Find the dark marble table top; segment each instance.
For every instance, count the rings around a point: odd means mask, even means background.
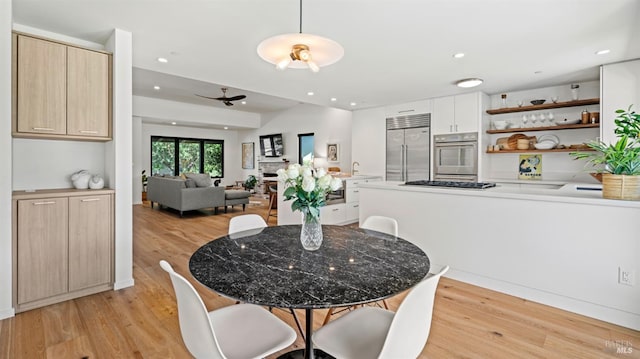
[[[394,295],[415,285],[427,275],[430,267],[429,258],[421,249],[405,240],[378,232],[342,226],[323,225],[323,242],[321,248],[315,251],[305,251],[299,241],[301,225],[286,225],[236,233],[216,239],[199,248],[191,257],[189,265],[191,273],[200,283],[225,296],[244,302],[282,308],[323,308],[377,301]]]

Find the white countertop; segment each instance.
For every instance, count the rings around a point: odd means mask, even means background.
[[[498,183],[496,187],[485,189],[471,189],[444,187],[420,186],[408,186],[403,184],[403,182],[385,181],[362,183],[359,188],[368,188],[404,191],[483,197],[517,199],[524,200],[556,202],[588,204],[602,206],[606,206],[636,208],[640,208],[640,201],[612,200],[602,198],[602,191],[589,189],[601,189],[601,184],[574,183],[570,183],[563,185],[549,185]],[[577,188],[588,188],[580,190]]]

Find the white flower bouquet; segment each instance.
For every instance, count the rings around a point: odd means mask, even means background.
[[[285,183],[285,190],[283,194],[285,201],[294,199],[291,205],[292,211],[301,211],[306,215],[310,215],[314,218],[318,219],[320,214],[320,207],[325,206],[326,197],[329,192],[337,190],[342,187],[342,181],[328,174],[324,168],[314,169],[308,165],[290,164],[287,169],[281,169],[277,171],[278,177],[280,181]]]

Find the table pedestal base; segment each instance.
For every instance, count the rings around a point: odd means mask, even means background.
[[[301,359],[305,358],[305,349],[299,349],[281,355],[277,358],[280,359]],[[313,352],[313,357],[317,359],[337,359],[332,356],[326,353],[319,349],[314,349]]]

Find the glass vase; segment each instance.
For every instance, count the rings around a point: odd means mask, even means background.
[[[300,235],[300,240],[302,245],[304,249],[311,251],[319,249],[321,245],[323,240],[323,236],[321,223],[319,214],[316,218],[307,208],[306,210],[302,210],[302,227]]]

